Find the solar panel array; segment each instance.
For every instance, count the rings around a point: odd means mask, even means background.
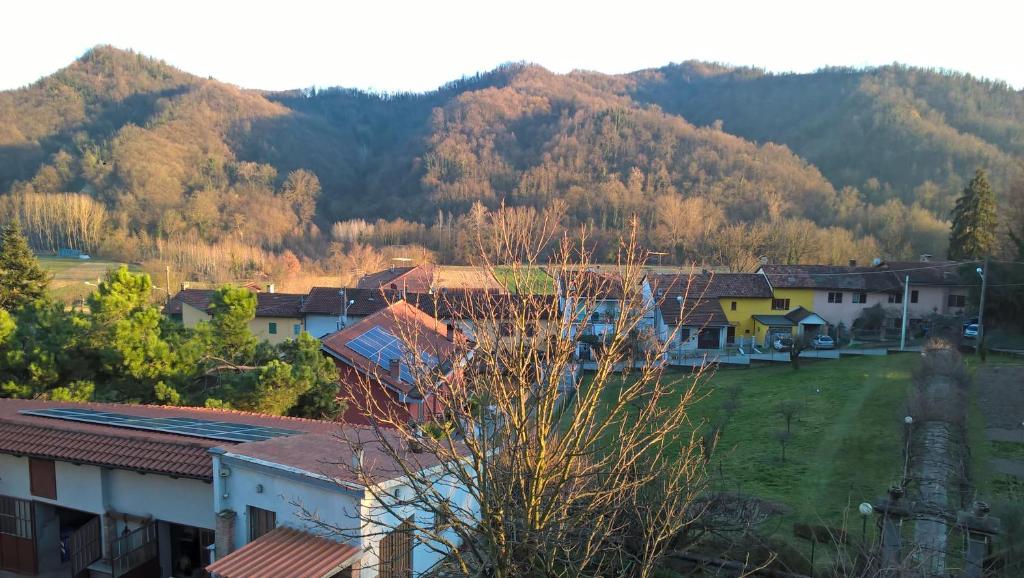
[[[236,423],[181,417],[149,417],[78,408],[49,408],[34,410],[20,410],[22,414],[115,427],[151,431],[218,440],[240,442],[263,441],[277,437],[298,434],[303,432],[292,430],[240,423]]]
[[[362,334],[349,341],[347,347],[362,356],[372,361],[385,370],[389,372],[391,360],[396,359],[400,361],[400,380],[407,383],[413,383],[414,379],[408,364],[411,355],[404,343],[397,337],[380,327],[374,326]],[[432,367],[437,364],[437,359],[424,351],[420,356],[422,362],[428,367]]]

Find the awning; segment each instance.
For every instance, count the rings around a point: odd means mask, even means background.
[[[753,319],[757,322],[763,325],[770,326],[791,327],[795,325],[795,323],[784,315],[752,315]]]
[[[361,556],[362,552],[358,548],[288,527],[278,527],[234,552],[207,566],[206,571],[223,578],[326,578],[349,566]]]

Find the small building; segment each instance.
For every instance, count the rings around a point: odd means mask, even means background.
[[[379,435],[356,425],[215,409],[0,399],[0,574],[148,578],[213,575],[222,578],[269,576],[277,578],[395,578],[421,574],[439,561],[445,549],[413,531],[410,520],[422,527],[434,523],[429,514],[402,502],[410,483],[398,461],[430,472],[439,465],[436,455],[418,452],[397,438],[386,440],[395,453],[382,450]],[[446,480],[437,490],[469,516],[476,509],[463,487]]]
[[[659,302],[657,331],[660,340],[667,343],[666,349],[670,354],[683,355],[704,352],[712,352],[724,350],[727,344],[729,321],[717,299],[698,296],[688,297],[681,295],[668,295]]]
[[[705,271],[690,273],[680,271],[679,273],[654,275],[650,277],[654,292],[655,302],[682,297],[684,299],[715,299],[728,322],[724,330],[726,346],[736,345],[742,347],[749,345],[753,342],[755,327],[754,314],[771,314],[773,299],[771,287],[763,275],[755,273],[725,273]]]
[[[267,292],[255,292],[257,302],[255,316],[249,323],[250,330],[258,339],[277,344],[296,337],[305,330],[304,314],[302,310],[306,295],[298,294]],[[185,327],[194,327],[200,322],[212,319],[209,309],[216,290],[208,289],[183,289],[171,299],[164,310],[166,316],[181,321]]]
[[[427,420],[438,411],[434,399],[417,388],[418,379],[435,378],[439,383],[453,378],[468,349],[464,343],[464,338],[454,325],[443,323],[405,301],[400,300],[354,324],[322,338],[322,350],[333,359],[339,370],[339,395],[347,404],[344,420],[351,423],[371,423],[377,418],[388,417],[403,420]],[[415,374],[428,371],[428,376]]]
[[[946,315],[963,316],[968,309],[968,297],[971,285],[964,282],[961,278],[959,269],[965,264],[959,262],[946,260],[934,260],[925,255],[921,261],[897,261],[881,263],[876,269],[891,272],[899,281],[904,282],[909,278],[909,300],[907,306],[908,314],[911,324],[922,321],[931,315]],[[902,307],[903,294],[899,294],[890,302],[893,306]],[[976,308],[978,304],[969,304]]]
[[[868,308],[876,305],[897,310],[902,300],[903,286],[897,276],[874,267],[815,265],[764,265],[760,270],[771,284],[776,300],[789,300],[782,309],[788,311],[801,307],[819,314],[832,327],[842,324],[850,329],[855,321]]]
[[[503,293],[507,292],[506,287],[498,281],[488,269],[478,267],[458,266],[447,266],[426,263],[411,267],[395,267],[363,276],[357,283],[357,288],[368,289],[379,289],[407,293],[431,293],[442,289],[457,290],[476,290]]]

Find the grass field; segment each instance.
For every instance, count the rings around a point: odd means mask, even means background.
[[[916,355],[893,355],[882,357],[848,358],[804,364],[796,372],[789,365],[720,370],[700,386],[701,399],[692,410],[695,428],[712,423],[724,424],[718,449],[711,463],[712,482],[715,488],[740,492],[784,505],[787,512],[780,518],[779,533],[791,535],[788,522],[820,523],[835,526],[843,524],[844,511],[883,495],[892,482],[900,480],[902,469],[903,419],[906,395]],[[776,412],[780,402],[797,401],[801,407],[793,422],[784,463],[781,458],[781,448],[775,433],[786,430],[785,420]],[[741,387],[736,410],[728,417],[725,407],[731,388]],[[676,380],[684,388],[690,374],[673,370],[662,378]]]
[[[69,304],[78,302],[96,289],[85,282],[96,284],[98,278],[102,278],[110,270],[118,267],[123,263],[95,259],[85,260],[74,258],[64,258],[45,256],[38,256],[40,265],[53,276],[50,286],[50,292],[54,298]]]
[[[554,279],[541,268],[537,268],[529,270],[527,278],[525,282],[518,286],[509,268],[505,267],[499,267],[495,269],[495,276],[500,283],[506,287],[509,291],[518,293],[549,294],[555,294],[555,286]]]

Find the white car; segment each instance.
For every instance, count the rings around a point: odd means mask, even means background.
[[[974,323],[964,326],[963,335],[966,338],[976,338],[978,335],[978,325]]]
[[[818,334],[810,342],[810,346],[814,349],[833,349],[835,346],[835,342],[830,336],[822,334]]]

